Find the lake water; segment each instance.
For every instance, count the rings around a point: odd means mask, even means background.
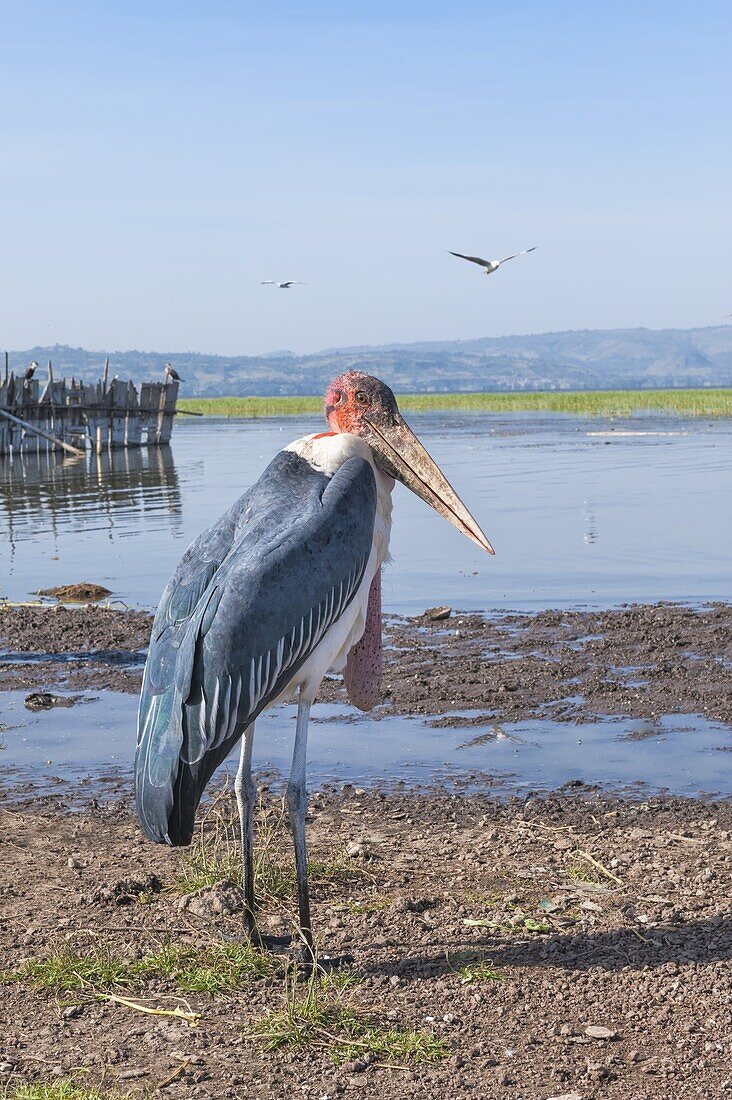
[[[410,613],[440,603],[466,609],[610,606],[632,601],[729,599],[730,595],[730,546],[732,542],[732,426],[728,421],[705,422],[649,417],[610,422],[540,414],[519,414],[497,417],[475,414],[428,414],[409,420],[486,531],[498,554],[490,559],[405,489],[397,485],[391,549],[393,561],[384,574],[384,609]],[[152,607],[187,544],[238,497],[286,442],[322,426],[319,418],[249,421],[180,419],[176,425],[171,448],[124,451],[78,460],[53,456],[0,460],[0,596],[21,601],[37,588],[84,580],[102,583],[130,606]]]
[[[439,603],[470,610],[602,607],[664,599],[700,602],[730,597],[732,424],[652,417],[603,421],[537,414],[501,415],[430,414],[409,420],[482,525],[498,552],[491,560],[400,485],[396,491],[391,563],[384,575],[384,610],[411,613]],[[0,462],[0,595],[21,601],[37,588],[84,580],[103,584],[129,606],[152,607],[186,545],[251,483],[285,442],[321,427],[320,420],[196,421],[180,418],[171,448],[116,452],[110,456],[65,460],[52,456]],[[641,791],[664,789],[687,794],[732,793],[728,727],[698,715],[661,717],[654,727],[624,719],[574,725],[547,721],[503,724],[499,736],[477,737],[474,728],[436,729],[420,719],[353,720],[353,711],[321,705],[314,708],[309,757],[310,781],[427,783],[436,778],[503,793],[553,788],[578,779]],[[134,752],[135,697],[90,691],[74,708],[32,714],[24,708],[22,693],[0,693],[0,766],[6,779],[25,777],[42,786],[60,777],[77,780],[108,770],[128,777]],[[277,708],[258,723],[254,766],[278,774],[286,772],[294,728],[294,709]]]

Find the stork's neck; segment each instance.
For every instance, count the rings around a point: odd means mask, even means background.
[[[393,478],[381,471],[376,464],[372,450],[364,439],[349,433],[328,432],[314,434],[295,440],[284,449],[299,455],[315,469],[330,477],[350,458],[359,457],[369,462],[374,472],[377,489],[377,511],[389,529],[391,522],[392,505],[391,494],[395,483]]]

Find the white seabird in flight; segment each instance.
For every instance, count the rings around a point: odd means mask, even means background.
[[[260,283],[260,285],[273,285],[280,289],[288,289],[293,285],[307,285],[301,281],[295,280],[278,281],[274,280],[265,280]]]
[[[499,260],[488,260],[478,257],[461,254],[448,250],[451,255],[470,261],[485,268],[485,274],[489,275],[496,271],[501,265],[509,260],[521,255],[527,254],[535,250],[536,246],[532,246],[531,248],[505,257]]]

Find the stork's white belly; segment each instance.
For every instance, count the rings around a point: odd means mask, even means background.
[[[370,588],[374,577],[388,556],[392,507],[391,492],[394,482],[375,466],[371,449],[359,437],[344,433],[309,436],[291,443],[286,449],[298,453],[318,469],[332,476],[347,459],[356,456],[366,458],[373,468],[377,487],[377,503],[371,551],[364,575],[354,598],[339,618],[329,629],[323,638],[283,691],[271,705],[292,700],[300,688],[303,698],[313,700],[322,680],[328,671],[340,672],[344,669],[349,651],[361,638],[365,629]]]

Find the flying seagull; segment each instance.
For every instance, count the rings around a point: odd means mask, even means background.
[[[461,254],[448,250],[451,255],[470,261],[485,268],[485,274],[489,275],[496,271],[501,265],[509,260],[521,255],[527,254],[535,250],[536,246],[532,246],[531,248],[505,257],[499,260],[488,260],[478,257]]]
[[[180,382],[184,381],[178,373],[173,367],[171,363],[166,363],[165,373],[166,377],[174,381]]]
[[[35,372],[38,367],[38,363],[36,361],[32,361],[32,362],[24,372],[24,381],[30,381],[33,377]]]
[[[274,285],[280,289],[288,289],[293,285],[307,285],[301,281],[295,280],[278,281],[274,280],[265,280],[260,283],[260,285]]]

